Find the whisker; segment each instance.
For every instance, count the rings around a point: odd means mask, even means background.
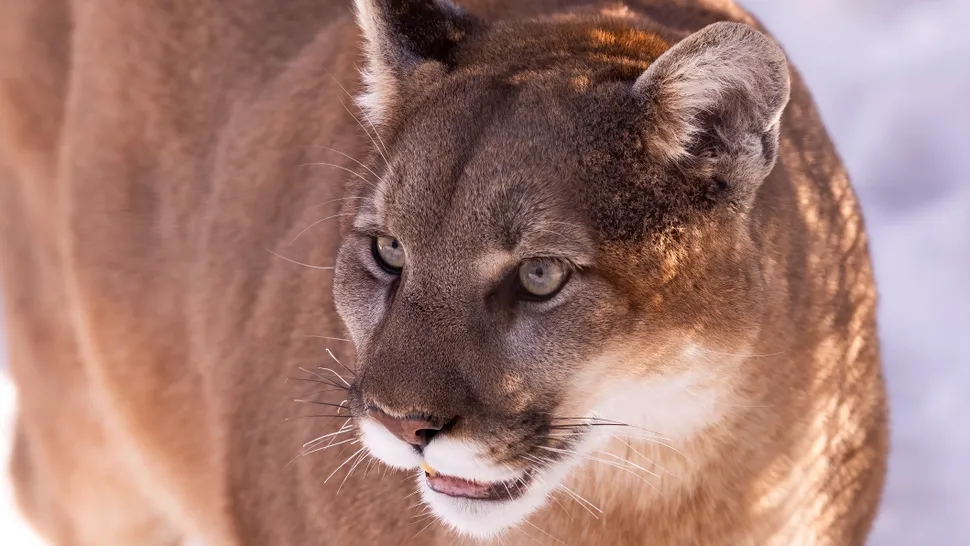
[[[601,419],[600,422],[590,423],[561,424],[557,425],[550,425],[546,428],[555,429],[580,429],[584,427],[603,426],[610,426],[627,427],[639,430],[648,434],[656,436],[658,438],[670,441],[673,439],[660,433],[641,427],[627,423],[623,423],[618,421],[606,420]],[[567,419],[584,419],[582,418],[564,418]]]
[[[654,438],[628,434],[614,433],[612,435],[615,439],[626,438],[633,440],[640,440],[648,443],[665,447],[680,455],[689,463],[693,464],[693,461],[684,453],[668,443],[658,440]]]
[[[414,491],[410,494],[404,497],[402,500],[406,500],[411,497],[420,493],[420,490],[415,489],[417,490]],[[414,505],[412,506],[415,506],[422,503],[424,501],[420,501]]]
[[[352,343],[352,340],[341,338],[332,337],[317,335],[313,335],[305,334],[304,337],[308,337],[313,338],[337,341]]]
[[[317,147],[330,151],[334,152],[344,157],[353,161],[358,165],[366,170],[371,174],[379,181],[381,177],[375,172],[366,165],[360,161],[353,157],[341,151],[331,147],[319,146]]]
[[[371,457],[371,459],[364,471],[364,478],[366,479],[369,474],[370,470],[371,471],[378,461],[375,457]]]
[[[349,417],[345,414],[341,415],[341,414],[332,415],[334,414],[315,414],[311,415],[305,415],[295,416],[289,417],[284,419],[284,422],[291,420],[307,418],[317,418],[321,417],[340,418],[345,418]]]
[[[344,197],[332,199],[324,202],[313,205],[305,209],[304,212],[307,212],[320,207],[333,203],[341,201],[356,200],[375,200],[374,198],[361,196],[352,196],[350,197]]]
[[[362,449],[357,456],[357,461],[351,466],[342,482],[338,487],[337,494],[339,494],[343,486],[347,481],[359,464],[366,459],[366,454]]]
[[[523,523],[527,524],[534,528],[545,535],[557,542],[557,543],[565,545],[566,543],[540,528],[527,520],[523,520]]]
[[[562,510],[567,516],[570,520],[574,519],[572,515],[566,510],[564,506],[555,495],[555,491],[552,491],[549,496]]]
[[[281,255],[269,249],[264,247],[266,251],[275,256],[288,262],[305,267],[312,269],[321,270],[332,270],[335,268],[332,266],[319,266],[308,264],[291,259]]]
[[[346,389],[337,387],[331,387],[333,388],[317,390],[309,393],[303,396],[303,399],[307,399],[312,396],[339,391],[346,391]]]
[[[342,367],[349,373],[352,375],[356,375],[354,371],[350,369],[346,366],[341,363],[331,351],[329,348],[325,349],[328,354],[336,363]]]
[[[327,377],[311,371],[307,369],[302,367],[298,367],[299,370],[314,376],[318,378],[322,382],[345,391],[349,390],[349,387],[343,387],[336,383],[332,382],[332,380]]]
[[[595,452],[612,457],[621,461],[626,464],[643,471],[652,476],[659,478],[661,478],[660,474],[658,474],[645,468],[617,455],[602,450],[598,450]]]
[[[391,163],[380,149],[383,148],[387,151],[380,134],[367,112],[360,103],[355,96],[349,93],[336,77],[328,71],[327,72],[333,80],[356,105],[365,119],[371,127],[380,142],[380,146],[378,149],[387,164]],[[364,129],[372,141],[373,142],[373,137],[370,137],[370,133],[365,129]],[[377,142],[374,142],[375,146],[377,146]],[[352,116],[357,119],[356,115]],[[362,130],[364,126],[361,124]],[[344,104],[341,99],[341,104]]]
[[[635,453],[650,463],[669,475],[677,479],[681,479],[678,476],[667,470],[663,467],[636,449],[633,445],[618,437],[613,436],[614,439],[624,444]]]
[[[595,510],[601,514],[603,514],[603,511],[595,505],[580,495],[576,493],[564,485],[560,485],[559,487],[568,493],[584,507],[588,506],[587,510],[589,511],[591,507],[594,511]],[[591,510],[590,512],[594,518],[599,519]]]
[[[589,416],[585,417],[552,417],[550,421],[563,420],[573,420],[594,421],[600,423],[627,426],[640,429],[653,434],[659,434],[658,432],[649,430],[638,426],[616,420],[598,417]]]
[[[350,383],[345,380],[340,374],[333,370],[333,369],[321,366],[318,366],[318,369],[322,370],[327,371],[333,374],[338,378],[345,384],[347,388],[351,387]]]
[[[577,457],[601,463],[627,472],[637,477],[654,489],[663,496],[663,494],[657,486],[647,480],[642,476],[620,464],[600,458],[570,450],[561,450],[544,446],[537,446],[538,448],[556,452],[569,454]]]
[[[329,381],[324,381],[316,379],[308,378],[286,377],[284,382],[292,381],[296,381],[313,382],[313,383],[330,385]],[[331,392],[330,388],[322,391],[316,391],[319,392]],[[341,387],[335,387],[341,390],[346,390],[345,388]]]
[[[326,166],[336,168],[344,171],[364,181],[369,185],[374,186],[374,182],[363,175],[354,170],[335,163],[325,162],[310,162],[306,163],[302,163],[298,165],[299,167],[320,166]]]
[[[503,486],[506,488],[510,501],[514,500],[510,489],[507,482],[503,482]]]
[[[299,456],[306,456],[314,453],[350,443],[356,443],[354,438],[349,438],[338,442],[330,442],[326,445],[322,447],[315,448],[308,450]]]
[[[353,118],[361,128],[385,163],[385,165],[390,165],[390,163],[382,148],[371,133],[360,120],[357,115],[352,112],[341,98],[337,98],[341,105]],[[358,103],[358,108],[365,117],[366,119],[366,114],[362,108],[361,109]],[[356,103],[358,102],[351,96],[352,100]],[[380,137],[379,133],[374,133],[379,137]],[[370,119],[366,120],[370,123]]]
[[[569,518],[573,519],[572,515],[565,508],[554,495],[557,490],[561,490],[590,514],[593,518],[598,520],[599,518],[593,510],[602,513],[600,509],[592,503],[574,492],[561,483],[550,495],[550,496],[560,507]],[[539,465],[552,464],[556,462],[551,459],[528,454],[523,454],[522,458],[536,463]],[[533,474],[533,478],[544,484],[546,483],[539,474]]]
[[[312,444],[314,444],[327,438],[335,436],[344,433],[348,432],[352,430],[353,426],[347,427],[347,423],[352,419],[348,418],[340,428],[337,432],[329,433],[309,441],[303,444],[304,449],[305,448]]]
[[[602,426],[623,427],[631,427],[631,425],[624,424],[618,423],[578,423],[576,424],[548,425],[547,428],[552,429],[578,429],[588,427]]]
[[[315,226],[321,223],[334,218],[345,216],[355,216],[351,213],[337,213],[316,221],[312,223],[297,234],[288,244],[292,244],[301,236],[309,230]],[[331,266],[329,269],[333,269]]]
[[[350,424],[351,418],[347,418],[344,423],[337,432],[325,435],[311,441],[304,445],[305,448],[310,449],[314,448],[322,443],[327,442],[327,443],[326,447],[334,446],[338,436],[353,431],[355,427],[351,422]],[[350,438],[347,440],[352,440],[355,438]],[[329,438],[328,443],[326,438]]]
[[[419,535],[435,523],[435,521],[432,517],[432,520],[424,527],[415,534],[410,540],[412,541]]]
[[[338,408],[344,409],[349,411],[349,409],[341,405],[326,402],[310,400],[302,399],[294,399],[293,401],[297,403],[304,403],[318,405],[323,405]]]
[[[349,462],[353,458],[359,453],[360,453],[367,448],[362,447],[362,448],[353,454],[349,457],[342,463],[325,479],[323,483],[326,484],[333,476],[338,471]]]
[[[514,526],[513,529],[520,532],[541,546],[542,543],[534,537],[519,526]]]
[[[342,441],[335,444],[329,444],[321,448],[309,449],[305,449],[296,456],[285,465],[287,467],[300,458],[329,448],[347,443],[353,441],[353,438],[346,440]]]

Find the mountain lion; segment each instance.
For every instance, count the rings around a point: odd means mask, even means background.
[[[879,504],[887,447],[887,417],[874,318],[876,298],[862,217],[846,175],[802,82],[755,20],[728,0],[468,0],[288,0],[12,0],[0,6],[0,254],[11,369],[20,398],[12,467],[20,507],[54,545],[373,545],[466,543],[604,545],[862,545]]]

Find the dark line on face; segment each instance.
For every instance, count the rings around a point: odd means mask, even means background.
[[[516,87],[496,82],[490,85],[487,92],[482,94],[477,101],[478,110],[473,117],[469,112],[469,118],[474,121],[470,124],[466,119],[464,127],[472,129],[468,140],[460,151],[456,160],[451,168],[448,194],[441,204],[443,212],[451,209],[456,194],[459,188],[459,182],[466,169],[467,164],[480,152],[479,144],[483,138],[495,125],[496,118],[504,119],[509,105],[519,93]],[[447,215],[440,214],[435,224],[435,230],[439,230]]]

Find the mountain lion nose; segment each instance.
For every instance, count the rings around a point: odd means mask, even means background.
[[[412,417],[398,418],[390,415],[376,408],[368,409],[368,415],[376,420],[394,435],[406,442],[420,449],[425,447],[437,433],[445,427],[446,420],[442,420],[420,417]]]

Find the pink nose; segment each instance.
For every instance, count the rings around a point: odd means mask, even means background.
[[[368,415],[378,421],[390,432],[407,443],[420,448],[426,447],[431,440],[443,427],[427,419],[410,417],[404,418],[394,417],[378,409],[369,409]]]

